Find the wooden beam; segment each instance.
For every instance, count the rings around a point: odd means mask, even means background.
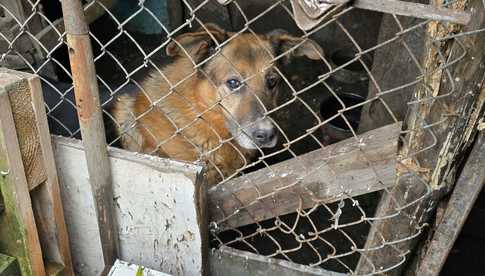
[[[352,3],[353,7],[364,9],[399,15],[432,20],[443,21],[465,25],[469,23],[471,17],[468,12],[446,8],[438,7],[431,5],[393,0],[357,0]]]
[[[210,255],[210,259],[211,275],[216,276],[227,276],[225,275],[239,276],[252,275],[252,276],[275,275],[309,276],[313,275],[328,276],[343,276],[348,274],[335,272],[319,268],[320,267],[313,267],[297,264],[284,260],[266,257],[261,255],[239,250],[225,246],[212,251]]]
[[[63,267],[63,275],[74,275],[71,258],[70,248],[69,243],[62,205],[60,186],[57,173],[49,129],[40,80],[37,76],[31,75],[28,80],[31,93],[31,111],[34,115],[38,134],[38,142],[42,151],[43,165],[47,179],[44,184],[36,191],[37,197],[33,196],[33,201],[38,203],[37,213],[39,217],[39,222],[43,221],[48,228],[45,233],[49,238],[44,243],[49,245],[56,244],[57,246],[49,257],[50,261],[61,263]],[[47,245],[43,247],[50,247]],[[60,256],[60,258],[53,256]]]
[[[462,171],[447,206],[441,222],[435,230],[431,243],[427,246],[426,255],[421,259],[418,271],[415,275],[430,276],[438,276],[465,222],[480,192],[485,184],[485,133],[483,130],[479,135]]]
[[[43,253],[44,260],[60,263],[65,266],[63,271],[67,275],[73,275],[67,233],[63,213],[56,168],[52,150],[40,80],[37,76],[31,74],[0,68],[1,78],[13,80],[6,89],[14,121],[17,138],[20,148],[26,177],[29,187],[32,206]]]
[[[211,211],[211,221],[216,222],[220,228],[225,229],[250,224],[274,217],[313,207],[316,203],[330,203],[345,198],[368,193],[392,186],[395,181],[395,169],[398,138],[400,131],[401,124],[393,124],[363,134],[359,139],[351,138],[329,146],[242,176],[216,186],[209,191],[209,207]]]
[[[32,87],[29,84],[29,79],[35,78],[33,75],[21,74],[15,71],[0,69],[0,73],[5,76],[9,75],[13,79],[18,79],[15,85],[15,89],[11,89],[8,94],[13,115],[16,131],[19,138],[19,143],[28,184],[30,190],[32,190],[48,179],[45,171],[42,149],[38,137],[39,138],[35,115],[32,109],[31,90]]]
[[[449,183],[454,183],[456,169],[465,148],[470,144],[483,109],[480,103],[485,99],[479,90],[484,80],[485,68],[483,47],[485,40],[484,35],[472,35],[456,44],[454,39],[440,40],[454,33],[477,30],[484,27],[485,17],[480,0],[461,0],[451,3],[458,8],[465,8],[472,13],[471,22],[462,30],[456,26],[433,23],[428,25],[424,55],[422,67],[426,69],[426,74],[413,96],[414,103],[408,122],[409,133],[405,138],[406,143],[399,154],[406,157],[400,165],[402,175],[410,175],[412,178],[400,178],[396,186],[384,193],[375,214],[365,247],[361,251],[361,258],[355,272],[360,274],[377,273],[383,268],[393,268],[387,275],[400,275],[405,266],[403,263],[409,260],[409,255],[417,241],[417,237],[423,230],[422,226],[428,219],[439,199],[448,188]],[[468,53],[452,67],[448,69],[441,67],[448,61],[458,59],[464,53]],[[433,122],[442,122],[432,127],[422,128]],[[432,101],[425,99],[441,96]],[[438,6],[442,1],[436,0]]]
[[[18,84],[19,78],[13,75],[6,74],[2,72],[0,76],[0,186],[5,205],[5,213],[0,216],[0,222],[2,226],[0,229],[0,250],[16,258],[19,262],[22,274],[27,275],[35,275],[44,276],[45,274],[43,258],[29,192],[27,178],[22,160],[22,156],[9,96],[9,92],[11,88]]]

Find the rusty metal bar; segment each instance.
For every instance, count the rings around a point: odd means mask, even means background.
[[[99,92],[94,64],[92,48],[89,37],[89,30],[84,17],[81,0],[62,0],[62,8],[65,28],[76,101],[78,115],[87,164],[91,187],[96,207],[100,237],[106,271],[115,261],[117,254],[117,233],[112,212],[113,200],[112,196],[111,173],[107,150],[105,131],[99,97]]]

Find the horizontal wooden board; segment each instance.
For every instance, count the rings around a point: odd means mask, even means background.
[[[293,263],[285,260],[270,258],[260,255],[224,246],[211,252],[210,259],[211,275],[216,276],[224,276],[228,275],[235,276],[244,276],[248,275],[255,276],[278,275],[307,276],[315,275],[326,276],[344,276],[345,274],[322,269],[317,267],[312,267]]]
[[[209,191],[209,199],[210,221],[217,223],[219,229],[232,228],[257,222],[281,215],[312,207],[319,203],[331,203],[344,198],[357,196],[390,187],[395,183],[395,172],[398,137],[401,129],[401,124],[392,124],[363,134],[356,139],[354,137],[326,147],[242,176],[216,186]]]

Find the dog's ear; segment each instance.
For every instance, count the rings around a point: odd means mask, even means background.
[[[268,38],[271,42],[275,51],[276,55],[283,53],[297,46],[296,48],[289,52],[287,56],[282,60],[287,63],[290,57],[294,56],[305,56],[310,59],[315,60],[319,60],[323,57],[324,53],[321,47],[314,41],[312,39],[295,37],[291,35],[287,32],[283,30],[277,29],[267,34]]]
[[[197,62],[201,56],[210,53],[212,48],[216,46],[216,40],[218,44],[219,43],[223,42],[227,36],[226,32],[215,24],[205,24],[205,25],[195,32],[187,33],[181,35],[175,38],[175,41],[171,41],[166,48],[166,54],[171,57],[180,56],[185,56],[188,54]]]

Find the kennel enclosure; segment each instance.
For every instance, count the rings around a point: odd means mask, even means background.
[[[448,230],[454,240],[462,225],[457,215],[440,217],[440,213],[467,215],[466,206],[471,206],[483,182],[483,172],[469,167],[484,161],[479,149],[483,139],[484,89],[485,6],[482,0],[352,1],[308,1],[304,0],[226,1],[193,0],[141,1],[105,0],[83,1],[0,1],[0,65],[9,68],[0,70],[1,173],[0,250],[0,274],[16,271],[22,275],[97,275],[108,272],[117,259],[150,269],[172,275],[276,275],[438,275],[452,244],[442,242]],[[193,77],[210,78],[202,64],[222,55],[222,49],[242,34],[261,35],[280,28],[300,42],[275,56],[267,66],[278,72],[278,95],[276,107],[262,107],[278,131],[279,140],[273,149],[256,148],[258,156],[249,160],[241,154],[244,164],[231,174],[224,174],[210,157],[226,145],[238,149],[235,137],[220,137],[220,144],[204,149],[184,134],[195,124],[203,123],[206,112],[224,112],[224,98],[201,112],[177,89]],[[167,96],[176,97],[198,112],[192,121],[181,123],[165,114],[175,130],[165,140],[152,137],[160,147],[176,137],[184,139],[201,154],[196,160],[175,160],[119,149],[121,137],[134,128],[144,128],[142,118],[163,104],[164,98],[150,99],[149,109],[133,114],[134,121],[121,133],[109,130],[120,126],[109,110],[122,94],[144,93],[143,79],[149,72],[162,76],[168,84]],[[193,70],[176,83],[165,77],[164,66],[171,61],[164,49],[181,35],[201,30],[216,47],[202,61],[193,61]],[[292,54],[311,38],[324,50],[318,61]],[[215,167],[222,180],[209,190],[204,174],[209,166]],[[207,23],[215,23],[230,34],[222,42],[211,35]],[[259,74],[241,77],[242,86]],[[472,190],[462,183],[475,183]],[[442,199],[451,194],[449,205]]]

